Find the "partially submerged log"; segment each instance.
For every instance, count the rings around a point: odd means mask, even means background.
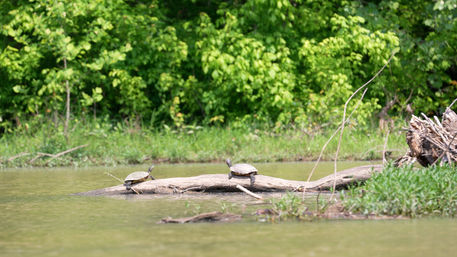
[[[348,212],[344,209],[340,201],[327,207],[324,212],[316,211],[307,211],[303,213],[301,217],[302,219],[306,218],[310,221],[316,219],[342,219],[361,220],[372,219],[376,220],[395,219],[406,219],[406,217],[400,216],[388,216],[384,215],[382,216],[371,214],[366,215],[364,214],[356,214]],[[236,222],[242,220],[242,216],[238,214],[215,212],[209,212],[207,213],[202,213],[194,216],[181,218],[173,218],[169,217],[161,219],[157,224],[178,223],[176,224],[211,222],[220,222],[224,223],[229,222]],[[261,216],[262,215],[273,217],[271,220],[280,219],[279,213],[272,209],[258,209],[253,215]]]
[[[272,192],[295,191],[323,191],[332,189],[335,179],[337,189],[344,188],[352,184],[362,182],[370,178],[373,172],[378,172],[382,170],[382,165],[366,165],[345,170],[337,173],[335,178],[334,174],[325,177],[315,181],[308,182],[292,180],[288,180],[264,175],[256,175],[256,180],[253,186],[251,186],[249,177],[233,177],[230,181],[227,177],[227,174],[208,174],[191,177],[181,177],[152,180],[140,183],[132,187],[138,192],[148,194],[167,194],[197,192],[240,192],[236,185],[241,185],[255,192]],[[81,193],[77,193],[77,195],[93,196],[102,195],[111,195],[134,194],[134,191],[127,191],[124,185],[115,186]]]
[[[162,220],[157,223],[161,224],[168,223],[176,223],[180,224],[187,223],[191,223],[212,222],[233,222],[241,220],[241,215],[228,213],[214,212],[210,212],[208,213],[204,213],[196,215],[191,217],[177,218],[173,218],[169,217],[161,219]]]
[[[442,122],[435,116],[433,120],[422,114],[423,119],[413,115],[410,122],[409,128],[406,134],[406,138],[409,148],[408,152],[403,156],[396,160],[395,165],[400,166],[405,164],[409,164],[417,160],[418,163],[425,167],[435,164],[438,162],[453,163],[457,161],[457,114],[449,108],[443,113]]]

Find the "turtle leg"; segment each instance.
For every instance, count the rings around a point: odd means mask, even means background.
[[[228,175],[228,176],[229,181],[232,177],[232,175],[231,171]]]
[[[127,182],[123,184],[126,188],[127,191],[131,189],[131,186],[132,182],[130,181],[128,182]]]
[[[255,176],[252,172],[250,175],[251,185],[250,183],[251,187],[254,185],[255,180]]]
[[[150,174],[153,168],[154,168],[154,163],[153,166],[152,164],[148,170],[149,176],[151,179],[151,180],[155,180],[155,178],[151,175]]]

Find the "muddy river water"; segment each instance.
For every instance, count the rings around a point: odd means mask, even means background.
[[[136,170],[146,170],[148,166],[129,166],[112,168],[9,169],[0,171],[0,256],[213,256],[403,256],[457,256],[457,219],[429,218],[406,220],[353,220],[269,223],[250,215],[258,206],[250,204],[255,200],[243,194],[210,196],[197,199],[180,195],[140,197],[91,197],[75,196],[70,194],[120,184],[105,172],[121,178]],[[161,218],[190,216],[202,212],[223,210],[243,214],[243,221],[229,224],[156,224]],[[211,164],[157,165],[152,174],[158,178],[198,175],[208,173],[227,173],[229,168],[222,164]],[[313,163],[270,163],[255,165],[262,174],[288,179],[305,180],[312,167]],[[332,173],[334,163],[322,163],[312,179],[319,178]],[[339,169],[368,164],[364,162],[339,163]],[[310,195],[310,204],[315,196]]]

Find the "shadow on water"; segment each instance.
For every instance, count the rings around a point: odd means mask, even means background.
[[[0,256],[124,256],[128,255],[153,256],[301,256],[453,256],[457,249],[455,242],[457,223],[456,219],[437,219],[358,221],[286,222],[278,224],[259,222],[252,214],[260,205],[256,205],[256,200],[241,193],[227,194],[210,194],[204,197],[196,198],[183,195],[160,196],[94,197],[71,196],[70,194],[119,184],[116,180],[106,175],[107,171],[120,178],[135,170],[146,170],[147,166],[128,167],[73,169],[24,169],[0,171]],[[172,224],[158,225],[157,221],[167,216],[178,217],[189,216],[202,212],[224,210],[243,214],[243,221],[230,224],[190,224],[178,225]],[[181,165],[158,165],[153,171],[156,178],[183,176],[192,176],[207,173],[228,173],[226,164],[185,164]],[[270,163],[255,165],[264,174],[288,179],[305,180],[312,167],[312,163]],[[313,179],[319,178],[332,173],[333,163],[323,163]],[[363,162],[352,163],[339,163],[339,169],[368,164]],[[309,195],[310,204],[315,200],[313,195]]]

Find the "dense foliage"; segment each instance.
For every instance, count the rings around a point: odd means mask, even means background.
[[[441,167],[435,166],[416,170],[411,166],[400,169],[393,167],[389,167],[382,172],[375,175],[362,186],[352,188],[344,194],[342,196],[343,203],[349,211],[358,212],[365,214],[417,216],[432,215],[450,216],[454,218],[457,214],[457,176],[456,167],[445,166]]]
[[[53,119],[56,124],[66,108],[66,85],[69,85],[72,118],[90,115],[119,119],[147,120],[153,125],[164,123],[181,127],[186,124],[254,123],[314,125],[318,123],[336,123],[342,111],[342,106],[352,92],[373,76],[385,64],[392,52],[399,51],[384,73],[371,84],[364,101],[355,116],[358,123],[364,123],[378,113],[389,101],[396,104],[386,109],[393,115],[400,115],[410,103],[412,108],[424,112],[431,112],[448,105],[457,95],[457,0],[437,1],[428,0],[415,1],[393,0],[375,1],[319,0],[256,0],[240,1],[204,0],[150,1],[114,0],[80,0],[68,1],[46,0],[1,0],[0,5],[0,125],[7,130],[32,117]]]

